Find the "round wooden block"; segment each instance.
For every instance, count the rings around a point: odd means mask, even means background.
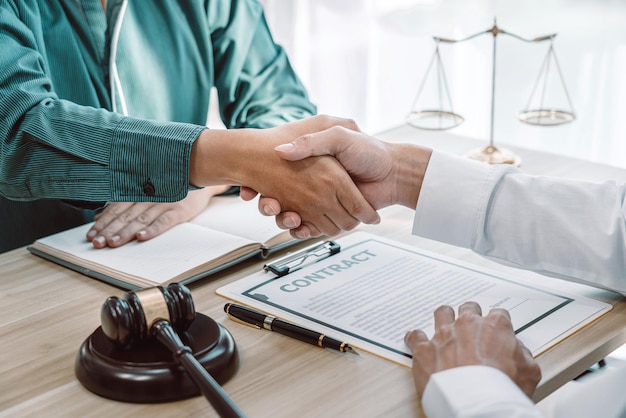
[[[100,326],[82,344],[75,362],[75,374],[81,384],[91,391],[101,396],[120,401],[140,403],[152,403],[173,401],[199,395],[199,391],[183,367],[175,362],[172,354],[155,339],[149,339],[128,349],[119,348],[106,337]],[[233,337],[224,327],[205,315],[197,313],[188,330],[180,336],[184,344],[190,347],[194,355],[219,384],[225,383],[236,373],[239,363],[238,353]]]

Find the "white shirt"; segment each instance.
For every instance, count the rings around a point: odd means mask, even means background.
[[[626,295],[626,187],[613,182],[593,183],[557,178],[527,175],[515,167],[507,165],[490,165],[434,151],[431,157],[422,186],[414,219],[413,234],[470,249],[494,261],[551,276],[617,291]],[[479,372],[474,368],[463,367],[438,373],[431,377],[423,397],[423,407],[428,416],[465,417],[540,416],[531,402],[521,402],[518,398],[526,396],[511,382],[506,388],[501,381],[509,379],[497,370],[485,367]],[[471,391],[471,398],[459,394]],[[477,407],[468,409],[468,403]],[[498,400],[491,393],[498,394]]]

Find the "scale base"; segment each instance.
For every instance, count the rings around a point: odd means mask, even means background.
[[[508,164],[518,166],[521,164],[521,159],[514,154],[506,150],[498,148],[492,145],[485,146],[486,147],[473,151],[465,156],[468,158],[491,164]]]
[[[119,401],[139,403],[154,403],[174,401],[200,395],[200,392],[183,367],[175,362],[171,353],[155,339],[150,339],[127,349],[119,348],[106,337],[100,326],[82,344],[75,362],[75,374],[81,384],[89,390],[101,396]],[[180,334],[181,339],[185,345],[189,346],[193,354],[217,382],[221,384],[227,381],[236,373],[239,363],[238,353],[232,335],[222,326],[207,316],[198,313],[186,332]]]

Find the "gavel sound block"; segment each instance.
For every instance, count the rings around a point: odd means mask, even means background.
[[[165,289],[154,288],[128,293],[121,299],[114,297],[108,298],[102,308],[102,324],[81,345],[75,363],[75,374],[84,387],[101,396],[120,401],[142,403],[168,402],[199,395],[199,390],[182,366],[173,359],[172,352],[155,339],[149,336],[151,324],[160,317],[168,319],[184,344],[190,348],[193,355],[218,383],[222,384],[230,379],[237,371],[239,360],[233,337],[225,328],[207,316],[195,312],[190,296],[188,303],[181,291],[182,285],[174,284]],[[125,315],[125,311],[137,305],[143,308],[133,313],[136,317]]]

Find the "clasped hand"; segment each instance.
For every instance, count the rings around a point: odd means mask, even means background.
[[[320,153],[316,155],[310,154],[305,158],[283,159],[273,148],[294,141],[305,141],[313,135],[324,133],[332,137],[360,133],[354,121],[326,116],[317,116],[269,129],[204,130],[193,144],[190,161],[190,184],[205,188],[201,191],[190,192],[183,201],[168,203],[147,203],[113,202],[97,218],[87,237],[96,248],[120,246],[134,239],[143,240],[149,239],[180,223],[190,219],[206,207],[211,196],[226,185],[242,185],[242,197],[249,199],[259,193],[273,198],[260,198],[260,205],[267,201],[270,215],[274,206],[285,212],[286,228],[291,215],[298,221],[296,226],[305,231],[305,236],[322,234],[333,235],[343,230],[351,230],[360,223],[379,223],[379,215],[368,201],[379,194],[378,186],[359,189],[345,168],[336,158]],[[372,165],[367,171],[376,167]]]
[[[302,162],[322,156],[333,156],[348,173],[366,200],[376,210],[395,204],[403,205],[415,209],[422,182],[432,151],[426,148],[409,144],[394,144],[383,142],[356,129],[348,129],[339,123],[327,129],[309,132],[288,143],[283,143],[275,148],[276,154],[286,161],[295,162]],[[276,216],[277,225],[284,229],[290,229],[293,236],[302,239],[327,233],[317,224],[309,221],[300,213],[284,206],[281,199],[265,192],[259,199],[259,210],[263,215]],[[260,191],[253,188],[242,188],[241,197],[245,200],[252,200]]]

